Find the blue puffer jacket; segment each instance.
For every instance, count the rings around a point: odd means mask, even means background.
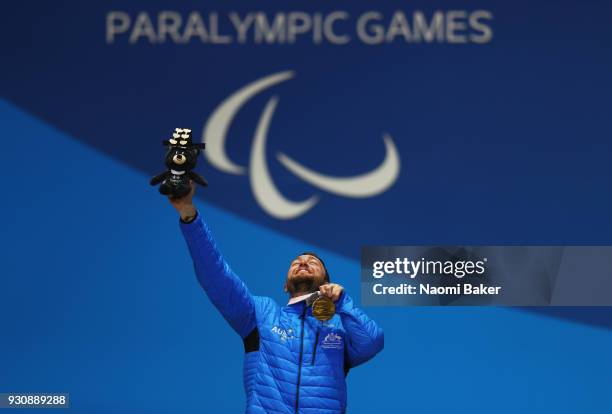
[[[245,285],[232,271],[218,250],[207,227],[199,215],[193,222],[180,224],[193,260],[197,277],[211,301],[236,332],[243,338],[245,345],[244,372],[244,383],[247,399],[246,413],[302,413],[306,414],[341,413],[346,410],[346,389],[345,376],[349,369],[367,361],[382,349],[384,341],[382,329],[355,306],[351,298],[344,293],[336,304],[336,314],[330,321],[322,322],[311,316],[311,307],[306,307],[304,301],[281,307],[270,298],[251,295]]]

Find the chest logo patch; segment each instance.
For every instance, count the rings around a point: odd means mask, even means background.
[[[342,349],[343,347],[343,337],[333,332],[332,332],[326,335],[321,343],[321,347],[325,349]]]

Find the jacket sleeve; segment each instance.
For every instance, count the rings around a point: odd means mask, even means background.
[[[180,222],[180,227],[187,243],[194,266],[197,279],[211,301],[234,330],[244,339],[256,326],[254,300],[246,286],[231,269],[219,251],[207,225],[203,221],[199,212],[197,216],[191,223]]]
[[[337,311],[341,318],[343,326],[347,335],[346,348],[349,366],[354,367],[367,361],[373,357],[384,348],[384,334],[382,329],[362,311],[354,305],[353,299],[344,292],[336,305]]]

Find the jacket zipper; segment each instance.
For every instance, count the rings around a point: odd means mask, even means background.
[[[304,330],[304,323],[306,310],[306,306],[305,306],[300,317],[301,321],[300,347],[298,367],[298,371],[296,391],[295,409],[295,413],[298,414],[299,404],[299,395],[301,378],[301,374],[303,355]]]
[[[317,330],[314,344],[313,351],[312,360],[311,365],[314,365],[316,356],[317,347],[319,339],[320,332],[318,328]]]

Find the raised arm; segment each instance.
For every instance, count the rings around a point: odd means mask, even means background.
[[[196,275],[199,282],[214,305],[235,331],[244,339],[256,326],[254,301],[246,286],[231,269],[219,251],[209,229],[193,205],[192,198],[194,191],[193,183],[190,194],[178,200],[170,200],[174,207],[178,210],[181,217],[180,226],[188,246],[194,265]]]

